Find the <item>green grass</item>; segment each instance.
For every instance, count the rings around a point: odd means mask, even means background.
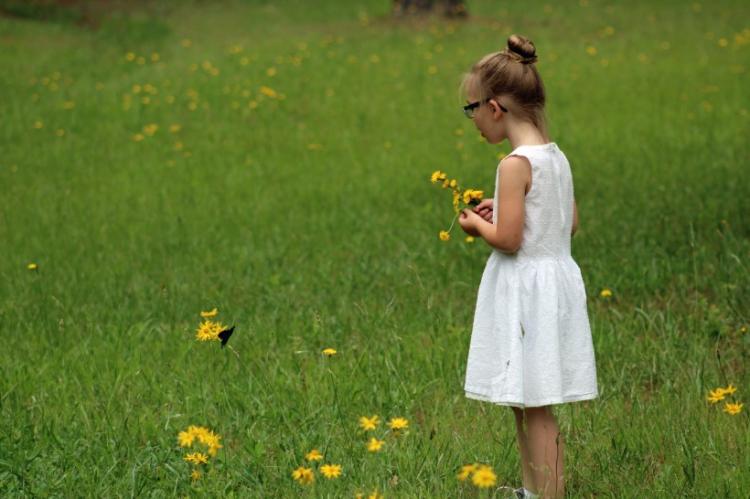
[[[377,488],[388,497],[463,497],[477,494],[454,477],[462,463],[491,463],[501,485],[522,485],[511,410],[464,399],[463,380],[477,287],[489,250],[485,243],[439,242],[437,234],[453,216],[448,199],[428,181],[435,168],[491,193],[498,152],[510,150],[480,142],[472,124],[462,116],[457,88],[462,73],[483,54],[500,49],[514,31],[534,39],[547,91],[551,135],[571,160],[580,220],[572,251],[584,274],[597,361],[600,399],[554,407],[566,439],[566,485],[568,497],[743,497],[750,490],[748,408],[733,417],[705,400],[708,391],[732,382],[736,400],[747,403],[750,317],[748,133],[750,34],[744,2],[635,4],[538,4],[470,2],[467,22],[390,20],[387,0],[360,3],[248,2],[165,4],[161,14],[137,10],[105,20],[98,29],[0,17],[1,113],[0,214],[0,491],[4,496],[178,496],[296,497],[348,497]],[[193,423],[220,433],[224,446],[202,480],[192,485],[176,434]],[[369,414],[410,419],[409,433],[377,454],[367,453],[356,419]],[[314,446],[345,470],[342,478],[303,488],[289,476]],[[230,350],[193,340],[200,312],[218,306],[220,322],[237,326]],[[148,84],[158,90],[145,105],[132,86]],[[139,142],[132,138],[153,122],[159,129]],[[284,95],[283,100],[261,96],[261,85]],[[143,65],[125,60],[128,51],[145,58]],[[327,346],[340,352],[329,360],[319,354]],[[598,296],[603,287],[614,291],[611,300]]]

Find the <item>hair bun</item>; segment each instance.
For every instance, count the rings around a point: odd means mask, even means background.
[[[537,62],[536,50],[532,41],[521,35],[513,34],[508,39],[506,53],[508,53],[515,59],[524,64],[529,64]]]

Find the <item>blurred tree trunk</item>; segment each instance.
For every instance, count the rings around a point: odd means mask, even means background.
[[[434,11],[437,11],[448,17],[465,17],[467,12],[464,0],[393,0],[392,14],[396,16],[401,16],[417,14],[422,14]]]

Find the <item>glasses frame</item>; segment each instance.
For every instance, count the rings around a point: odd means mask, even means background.
[[[463,106],[463,111],[465,116],[469,119],[473,119],[474,113],[477,108],[482,104],[486,103],[495,98],[493,96],[482,101],[477,101]],[[508,110],[498,102],[496,101],[501,110],[508,113]]]

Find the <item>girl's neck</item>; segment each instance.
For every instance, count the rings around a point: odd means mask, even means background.
[[[523,145],[543,145],[549,142],[548,137],[545,137],[533,124],[526,122],[518,122],[513,126],[508,128],[508,139],[512,149],[516,148]]]

